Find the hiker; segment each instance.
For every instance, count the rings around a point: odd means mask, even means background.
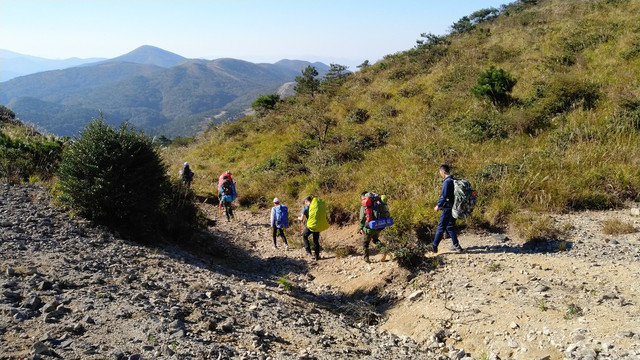
[[[438,246],[443,237],[445,230],[450,235],[452,242],[452,246],[448,249],[461,252],[463,250],[458,241],[454,226],[456,221],[453,217],[452,209],[454,202],[454,181],[453,177],[450,173],[450,167],[444,164],[439,167],[439,174],[443,179],[442,192],[437,204],[434,208],[434,211],[442,211],[433,242],[427,249],[435,253],[438,253]]]
[[[277,197],[272,200],[274,205],[271,210],[270,218],[270,222],[273,232],[273,248],[276,249],[277,248],[277,244],[276,240],[278,231],[285,245],[285,250],[288,250],[288,243],[286,237],[284,233],[284,228],[288,228],[288,210],[286,206],[280,203],[280,201]]]
[[[314,259],[319,261],[320,257],[319,253],[320,249],[319,240],[320,232],[314,232],[310,230],[307,225],[309,218],[309,209],[314,197],[306,196],[303,201],[304,207],[301,214],[297,219],[304,224],[304,228],[302,231],[302,236],[305,248],[306,254],[310,256],[312,255],[309,241],[308,237],[312,234],[315,253]]]
[[[377,229],[373,229],[369,227],[369,222],[372,218],[373,213],[372,208],[372,198],[377,197],[377,195],[365,191],[361,193],[361,203],[362,203],[359,214],[360,224],[359,234],[363,235],[362,241],[363,247],[363,258],[366,263],[370,263],[369,254],[369,247],[371,241],[380,249],[385,247],[379,240],[379,236],[383,228]],[[381,262],[385,261],[387,254],[384,250]],[[384,201],[387,197],[383,195],[380,200],[386,208]],[[387,214],[388,216],[388,209]]]
[[[188,162],[185,162],[182,168],[179,173],[183,182],[184,182],[187,187],[190,187],[192,181],[194,176],[194,174],[191,170]]]
[[[227,221],[234,218],[232,202],[235,200],[235,191],[233,183],[229,177],[225,175],[222,180],[223,180],[219,187],[219,196],[220,204],[224,207]]]

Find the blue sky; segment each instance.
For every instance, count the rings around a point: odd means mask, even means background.
[[[323,1],[301,0],[244,0],[194,1],[190,0],[102,1],[87,0],[63,1],[0,0],[0,48],[24,54],[54,59],[101,57],[110,58],[124,54],[142,45],[156,46],[189,58],[201,58],[210,59],[228,57],[257,62],[273,62],[286,58],[348,65],[352,70],[366,59],[373,63],[385,55],[412,48],[422,32],[445,34],[452,23],[478,9],[500,6],[511,1],[481,0],[344,0]]]

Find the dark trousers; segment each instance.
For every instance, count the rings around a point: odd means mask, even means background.
[[[288,246],[288,243],[284,233],[284,231],[282,228],[278,228],[274,226],[273,229],[273,243],[274,247],[277,246],[276,239],[278,231],[282,239],[284,243],[284,244]]]
[[[232,206],[232,202],[223,202],[223,208],[224,206],[226,216],[228,221],[231,219],[229,218],[234,218],[233,210]]]
[[[437,227],[435,236],[432,245],[436,248],[441,241],[445,231],[448,233],[452,240],[454,246],[460,246],[455,231],[454,224],[455,226],[455,220],[453,217],[451,208],[443,208],[441,216]]]
[[[302,235],[306,252],[311,255],[311,252],[310,245],[308,237],[312,234],[315,253],[316,258],[319,258],[320,247],[319,242],[319,237],[320,233],[318,232],[314,232],[310,231],[307,227],[303,231]]]
[[[377,246],[382,243],[380,243],[379,238],[380,233],[378,231],[377,233],[367,234],[365,233],[363,236],[363,247],[365,251],[365,253],[368,253],[370,242],[372,242]]]

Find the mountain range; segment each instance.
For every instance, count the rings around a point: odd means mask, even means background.
[[[60,70],[52,70],[14,78],[1,83],[0,102],[13,110],[19,118],[57,135],[73,136],[92,119],[102,115],[108,123],[116,124],[127,121],[150,134],[170,136],[190,136],[205,128],[212,122],[221,122],[243,116],[245,111],[260,94],[276,93],[283,84],[293,81],[307,65],[314,66],[322,74],[330,68],[325,64],[296,60],[282,60],[273,64],[258,64],[235,59],[225,58],[211,60],[189,59],[162,49],[150,46],[143,46],[123,55],[112,59],[98,61]]]
[[[20,76],[23,76],[45,71],[63,69],[90,63],[106,60],[105,58],[88,58],[84,59],[78,58],[60,59],[50,59],[22,54],[4,49],[0,49],[0,58],[1,62],[0,75],[0,82],[7,81]]]

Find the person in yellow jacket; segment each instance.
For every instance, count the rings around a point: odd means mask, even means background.
[[[304,225],[304,229],[302,231],[302,236],[305,248],[306,253],[311,256],[312,255],[309,240],[309,236],[312,236],[313,240],[315,254],[314,256],[315,260],[320,260],[320,247],[319,242],[320,232],[316,231],[312,231],[308,229],[307,223],[309,219],[309,208],[314,198],[310,196],[306,196],[303,201],[304,206],[301,215],[297,218]]]

